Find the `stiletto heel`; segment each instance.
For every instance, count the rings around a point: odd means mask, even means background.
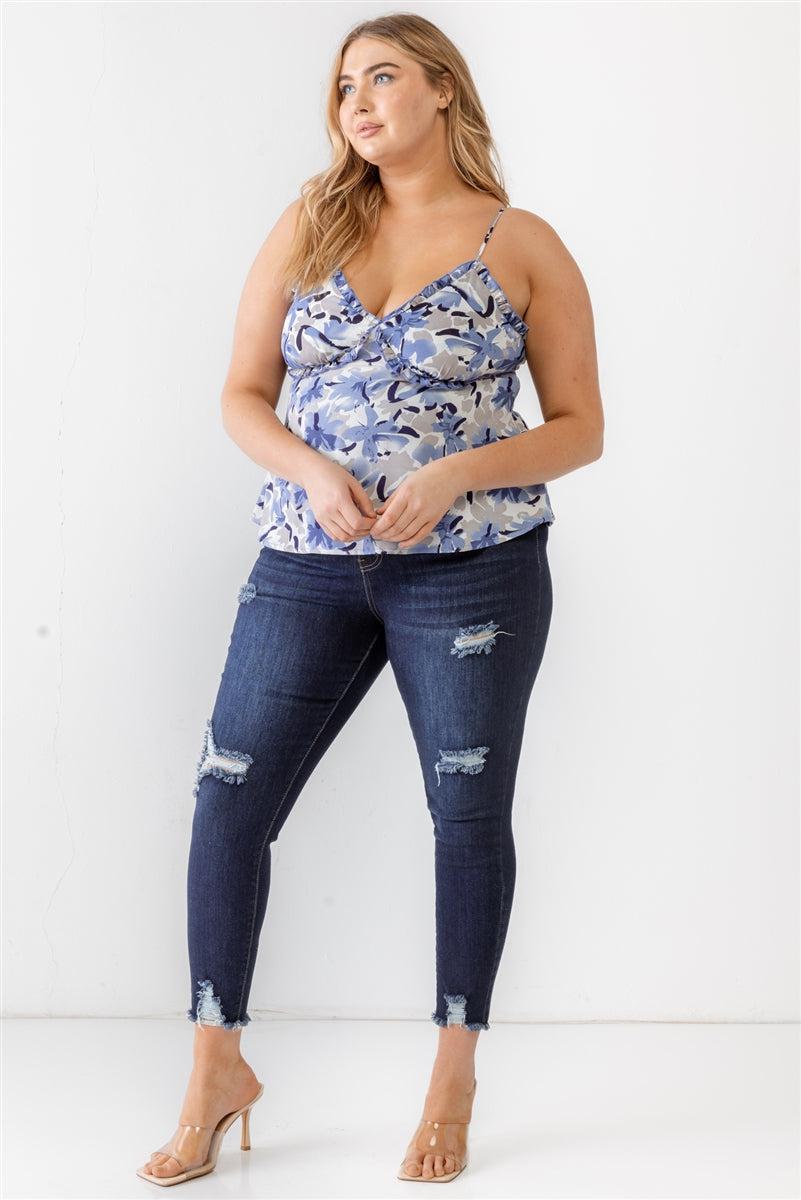
[[[169,1142],[151,1154],[151,1162],[155,1154],[164,1154],[176,1160],[182,1168],[182,1172],[171,1176],[156,1176],[142,1168],[136,1171],[137,1176],[160,1186],[172,1186],[209,1173],[215,1169],[220,1147],[225,1134],[238,1118],[242,1117],[241,1150],[250,1150],[249,1118],[251,1109],[265,1091],[261,1083],[256,1096],[246,1105],[222,1117],[215,1127],[181,1124]],[[199,1157],[197,1146],[191,1147],[191,1135],[186,1135],[185,1130],[195,1131],[195,1137],[199,1130],[208,1131],[209,1137],[203,1156]],[[186,1142],[187,1148],[183,1149]]]
[[[467,1167],[469,1160],[467,1141],[469,1122],[429,1120],[423,1118],[407,1150],[406,1155],[397,1175],[398,1180],[431,1183],[441,1183],[448,1182],[457,1177]],[[444,1175],[427,1177],[407,1174],[404,1167],[410,1156],[412,1150],[422,1151],[426,1154],[434,1152],[445,1157],[453,1157],[457,1164],[457,1169]],[[462,1142],[456,1135],[456,1128],[465,1126]],[[478,1081],[474,1079],[472,1090],[474,1099]]]

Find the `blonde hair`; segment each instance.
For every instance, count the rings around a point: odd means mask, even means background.
[[[445,113],[448,153],[455,170],[470,186],[495,196],[503,204],[509,204],[498,156],[485,113],[467,63],[453,42],[434,24],[418,14],[399,12],[360,22],[347,33],[330,71],[326,117],[328,134],[333,153],[331,166],[303,182],[293,243],[278,282],[288,293],[293,289],[302,294],[312,291],[369,241],[377,226],[384,195],[378,168],[360,157],[342,132],[339,113],[341,101],[338,79],[345,50],[359,37],[372,37],[393,45],[420,64],[427,79],[435,88],[449,75],[454,95]]]

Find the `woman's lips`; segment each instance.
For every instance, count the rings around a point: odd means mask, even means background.
[[[380,125],[371,125],[357,131],[358,135],[362,137],[368,137],[379,131],[383,127]]]

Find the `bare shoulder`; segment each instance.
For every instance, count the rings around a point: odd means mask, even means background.
[[[303,199],[298,197],[286,206],[274,223],[261,245],[251,268],[250,275],[258,287],[267,290],[279,291],[276,281],[289,254],[294,238],[298,217],[303,205]],[[290,301],[290,297],[286,296],[287,305]]]
[[[577,262],[556,229],[544,218],[526,209],[509,207],[508,215],[515,223],[515,239],[520,261],[527,274],[533,297],[541,295],[554,288],[570,288],[586,294],[586,285]]]
[[[526,355],[545,420],[567,415],[580,418],[589,432],[587,436],[596,457],[602,452],[604,419],[599,380],[593,313],[587,286],[575,259],[554,227],[541,217],[521,208],[510,213],[516,224],[516,244],[522,269],[528,273],[531,299],[524,318],[529,328],[526,340]]]
[[[281,331],[292,297],[280,283],[280,276],[287,261],[293,240],[302,198],[297,198],[284,208],[263,241],[247,273],[236,314],[231,360],[223,392],[244,391],[261,393],[275,407],[286,369],[281,350]]]

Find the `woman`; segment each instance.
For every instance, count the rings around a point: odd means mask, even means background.
[[[194,1064],[176,1134],[137,1174],[163,1186],[213,1170],[222,1134],[241,1115],[244,1148],[248,1116],[263,1089],[239,1048],[269,886],[271,845],[314,768],[389,660],[407,710],[420,758],[435,836],[437,1050],[420,1120],[397,1178],[446,1182],[466,1166],[478,1032],[489,1028],[490,1000],[509,921],[515,877],[511,808],[527,706],[544,650],[553,605],[546,541],[554,517],[545,483],[600,457],[604,435],[591,306],[581,272],[551,226],[527,210],[511,208],[491,159],[494,143],[464,58],[436,26],[416,14],[395,14],[360,23],[344,40],[331,78],[328,116],[335,161],[283,213],[260,250],[244,286],[223,398],[224,429],[268,474],[252,515],[259,527],[260,553],[240,596],[231,642],[198,767],[188,878]],[[532,371],[545,421],[531,431],[513,407],[524,357]],[[274,413],[286,371],[293,381],[285,423]]]

